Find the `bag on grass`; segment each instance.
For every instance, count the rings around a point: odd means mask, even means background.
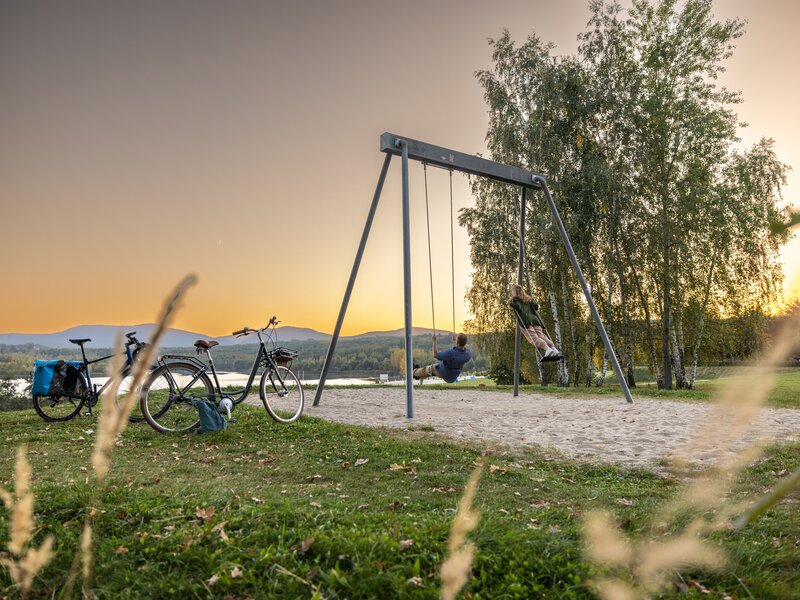
[[[33,396],[55,396],[74,393],[76,389],[79,373],[83,363],[75,361],[56,360],[52,361],[35,360],[34,371],[31,392]]]
[[[193,403],[197,409],[199,414],[200,424],[199,433],[208,432],[215,432],[227,429],[227,422],[224,417],[220,414],[218,409],[215,403],[209,400],[194,400]]]

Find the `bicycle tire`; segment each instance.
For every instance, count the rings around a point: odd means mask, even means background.
[[[117,408],[121,409],[121,401],[126,383],[129,385],[132,383],[131,379],[132,367],[126,367],[122,373],[122,381],[120,384],[120,388],[116,396],[115,400]],[[128,417],[128,421],[132,423],[140,423],[145,421],[144,417],[141,413],[141,402],[139,401],[134,404]]]
[[[140,409],[145,420],[152,428],[161,433],[179,433],[192,430],[200,424],[197,410],[191,402],[192,399],[212,398],[214,393],[212,383],[206,374],[193,364],[175,362],[155,368],[142,387],[140,399]],[[181,382],[189,383],[199,372],[199,375],[190,395],[185,396],[180,393]]]
[[[54,396],[33,396],[33,405],[35,410],[44,421],[51,422],[66,422],[78,415],[85,402],[85,394],[88,388],[84,373],[81,372],[77,374],[76,387],[76,392],[81,394],[80,398],[62,395]],[[66,411],[63,414],[59,411]]]
[[[304,395],[302,386],[299,377],[288,367],[279,364],[276,371],[270,368],[262,374],[260,385],[260,395],[265,408],[270,416],[277,422],[286,423],[295,421],[301,416],[304,406]]]

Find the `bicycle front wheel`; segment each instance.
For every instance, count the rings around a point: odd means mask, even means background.
[[[132,388],[133,383],[132,368],[126,368],[122,373],[122,378],[116,399],[117,408],[120,410],[124,403],[128,402],[132,402],[131,410],[128,418],[129,422],[136,423],[145,421],[144,417],[141,412],[140,401],[137,396],[137,400],[127,397],[131,394],[135,394]],[[141,393],[141,384],[139,390]]]
[[[84,404],[86,391],[88,387],[83,373],[78,373],[75,385],[74,393],[76,397],[70,396],[33,396],[33,402],[34,408],[41,418],[49,422],[64,422],[69,420],[78,415]]]
[[[260,383],[260,396],[267,412],[276,422],[291,422],[296,420],[301,416],[304,406],[304,395],[300,381],[296,374],[288,367],[279,365],[276,370],[269,369],[262,375]]]
[[[141,411],[144,418],[156,431],[163,433],[177,433],[191,430],[199,425],[198,411],[193,404],[192,400],[207,399],[213,397],[213,387],[207,375],[194,365],[187,363],[169,363],[154,370],[142,388],[140,400]]]

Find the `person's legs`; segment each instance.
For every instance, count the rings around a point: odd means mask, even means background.
[[[549,340],[543,333],[542,328],[538,326],[532,326],[527,328],[527,335],[526,336],[529,342],[537,348],[544,351],[551,347]]]
[[[550,339],[546,334],[541,326],[534,326],[533,328],[537,333],[540,338],[541,338],[548,348],[556,348],[555,344]]]
[[[436,371],[437,363],[423,367],[418,368],[413,370],[413,378],[420,380],[431,377],[438,376],[438,372]]]

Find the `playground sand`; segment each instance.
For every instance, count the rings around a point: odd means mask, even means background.
[[[680,453],[691,439],[693,432],[711,416],[713,404],[638,398],[631,406],[620,397],[574,398],[535,394],[522,394],[516,398],[510,393],[469,390],[427,390],[423,387],[414,388],[414,420],[405,417],[406,394],[404,388],[326,389],[319,407],[313,407],[314,391],[307,392],[305,414],[331,421],[360,425],[431,431],[457,439],[490,441],[515,446],[542,446],[578,460],[610,463],[659,469],[663,460]],[[800,410],[765,408],[739,441],[737,447],[774,440],[787,440],[800,438]],[[691,462],[700,467],[709,466],[717,460],[717,454],[712,448],[692,455]],[[724,418],[719,421],[720,428],[726,427]],[[249,399],[260,404],[257,396]]]

